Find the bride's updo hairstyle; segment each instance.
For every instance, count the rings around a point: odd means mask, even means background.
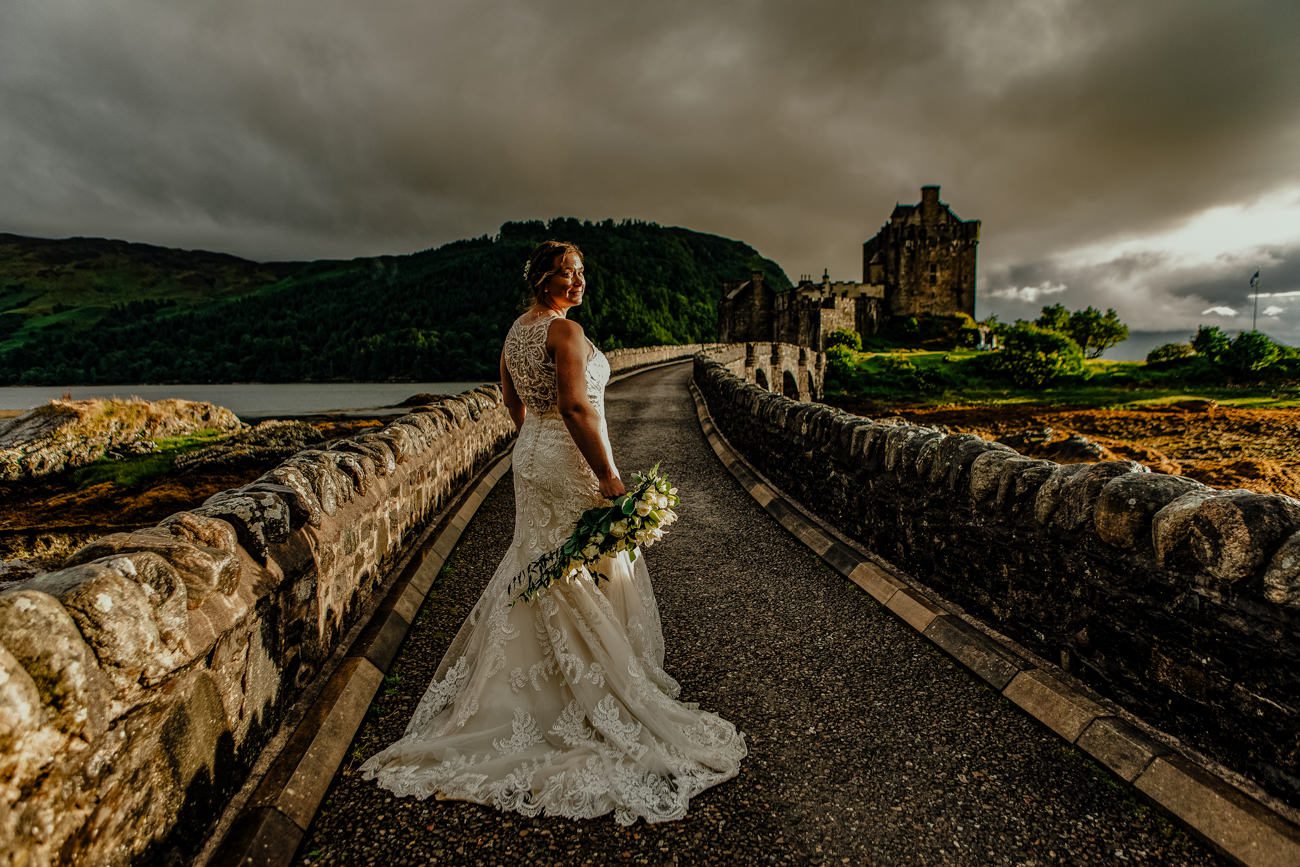
[[[541,303],[544,297],[544,287],[551,276],[557,272],[559,263],[563,256],[573,252],[581,258],[585,258],[576,244],[554,240],[548,240],[541,243],[533,250],[525,267],[524,274],[531,300]]]

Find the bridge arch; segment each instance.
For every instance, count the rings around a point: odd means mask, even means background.
[[[788,369],[782,371],[782,394],[786,397],[797,400],[800,400],[800,388],[794,372]]]

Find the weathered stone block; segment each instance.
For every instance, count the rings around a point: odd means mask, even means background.
[[[65,749],[67,737],[52,725],[36,684],[17,658],[0,645],[0,812],[8,812],[21,795],[22,788],[27,785]]]
[[[0,642],[23,666],[30,676],[51,716],[51,723],[61,732],[87,743],[95,742],[108,727],[107,708],[110,685],[95,656],[67,611],[57,599],[45,592],[24,587],[0,593]]]
[[[915,478],[928,482],[938,467],[938,477],[946,476],[946,466],[941,461],[940,454],[943,448],[944,442],[952,438],[949,436],[941,436],[924,441],[917,452],[914,470]]]
[[[319,527],[324,515],[316,496],[300,472],[295,470],[282,472],[278,475],[294,480],[294,484],[285,484],[270,477],[265,476],[240,490],[245,493],[267,493],[275,495],[287,505],[292,525],[308,524],[313,527]]]
[[[1204,500],[1195,510],[1191,519],[1190,544],[1193,555],[1208,574],[1222,581],[1237,582],[1252,577],[1267,563],[1285,539],[1300,529],[1300,503],[1282,495],[1269,495],[1237,490]]]
[[[291,510],[289,504],[294,494],[286,489],[280,492],[280,486],[275,486],[277,490],[253,490],[246,488],[214,495],[192,513],[227,521],[232,525],[243,548],[265,561],[270,546],[285,541],[291,532]]]
[[[1031,512],[1035,507],[1039,490],[1059,466],[1055,462],[1021,457],[1008,459],[1001,464],[998,491],[995,497],[995,504],[999,510],[1019,513],[1023,511]]]
[[[73,553],[65,563],[68,567],[110,556],[145,552],[152,552],[168,562],[176,571],[184,585],[188,607],[197,607],[209,593],[230,593],[239,579],[239,563],[234,553],[220,550],[173,537],[160,528],[128,533],[116,533],[94,540]]]
[[[387,443],[393,452],[399,465],[404,463],[412,457],[417,451],[416,445],[408,429],[398,426],[391,425],[372,435],[375,439]]]
[[[168,650],[177,650],[184,637],[187,621],[188,596],[184,582],[177,570],[166,559],[151,551],[117,553],[94,561],[115,570],[139,584],[149,605],[161,638]]]
[[[1274,555],[1263,576],[1264,595],[1267,600],[1276,604],[1292,607],[1300,607],[1300,531],[1285,540]]]
[[[377,476],[375,461],[368,456],[349,451],[338,451],[331,449],[324,452],[324,459],[330,462],[351,484],[356,494],[364,495],[373,479]]]
[[[86,842],[81,852],[86,864],[123,863],[124,856],[139,857],[152,843],[168,836],[185,802],[186,790],[194,784],[211,786],[220,765],[229,761],[229,742],[222,746],[226,731],[219,697],[206,672],[196,672],[161,686],[151,702],[129,713],[119,723],[125,735],[120,749],[105,765],[105,773],[97,782],[94,806],[81,831]]]
[[[1175,499],[1188,492],[1208,490],[1204,485],[1186,477],[1160,474],[1144,474],[1134,473],[1117,476],[1105,484],[1098,496],[1094,514],[1094,525],[1100,538],[1113,546],[1140,551],[1152,551],[1151,526],[1155,514]]]
[[[1004,471],[1003,462],[1015,458],[1026,460],[1011,449],[986,451],[975,457],[970,466],[970,494],[972,502],[977,503],[984,502],[996,496]]]
[[[342,504],[350,500],[353,492],[350,479],[335,467],[328,458],[322,459],[323,452],[308,451],[299,453],[268,473],[278,475],[292,486],[300,476],[305,482],[325,516],[334,516]]]
[[[166,651],[151,604],[141,584],[101,560],[38,576],[27,583],[26,587],[54,596],[66,608],[115,686],[118,697],[117,712],[122,711],[121,697],[139,688],[142,678],[158,679],[170,671],[170,656]]]
[[[953,444],[946,452],[941,451],[940,460],[947,463],[947,474],[935,480],[945,482],[948,489],[954,492],[967,490],[969,484],[970,468],[981,455],[990,453],[1015,454],[1013,450],[1003,444],[986,440],[979,436],[966,439],[962,439]]]
[[[1152,520],[1152,542],[1158,565],[1167,570],[1177,570],[1194,571],[1197,565],[1191,551],[1190,544],[1193,516],[1203,502],[1222,493],[1207,488],[1203,490],[1193,489],[1175,498],[1156,512]]]
[[[943,435],[932,429],[906,425],[892,427],[885,435],[884,468],[898,476],[911,475],[915,472],[916,460],[922,447],[931,440],[939,438]]]
[[[885,467],[890,434],[896,430],[897,426],[875,423],[869,430],[862,448],[862,459],[863,468],[871,472],[876,472]]]
[[[229,522],[214,517],[186,511],[176,513],[163,520],[158,527],[143,532],[165,533],[176,538],[185,540],[223,552],[236,553],[238,546],[238,535]]]
[[[333,450],[340,452],[353,452],[368,457],[374,462],[376,470],[380,475],[389,475],[397,469],[394,454],[384,442],[373,439],[371,435],[365,434],[354,439],[340,442],[332,446]]]
[[[1040,486],[1035,497],[1033,514],[1035,520],[1039,525],[1046,526],[1050,524],[1053,516],[1060,504],[1069,483],[1073,477],[1085,472],[1089,465],[1085,464],[1057,464]]]
[[[412,454],[420,454],[429,448],[431,440],[420,425],[407,416],[388,425],[384,430],[392,432],[402,431],[409,440]],[[459,402],[464,406],[468,407],[472,405]]]
[[[1084,469],[1067,477],[1057,493],[1055,508],[1051,510],[1051,523],[1056,529],[1073,530],[1092,524],[1097,500],[1105,485],[1115,478],[1128,475],[1148,475],[1149,471],[1141,465],[1131,461],[1114,461],[1082,465]],[[1043,499],[1053,480],[1049,479],[1044,485],[1036,502],[1036,518],[1038,505]]]

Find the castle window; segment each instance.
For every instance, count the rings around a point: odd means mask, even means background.
[[[937,265],[931,263],[929,273],[929,282],[931,286],[936,285],[937,281]]]

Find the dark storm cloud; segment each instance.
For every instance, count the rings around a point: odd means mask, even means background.
[[[81,3],[70,0],[10,0],[0,13],[0,228],[35,235],[95,234],[225,250],[261,258],[347,256],[411,250],[494,230],[504,220],[561,215],[649,219],[747,240],[795,274],[828,268],[837,279],[859,276],[861,241],[878,230],[896,201],[916,201],[920,184],[937,183],[959,216],[983,219],[980,286],[993,306],[1024,304],[993,292],[1063,284],[1062,303],[1119,305],[1125,260],[1067,268],[1055,254],[1084,245],[1159,232],[1201,210],[1300,184],[1300,7],[1290,0],[1226,4],[1209,0],[1013,2],[660,2],[347,2],[317,0]]]
[[[1261,272],[1260,292],[1261,302],[1270,298],[1295,297],[1294,306],[1300,309],[1300,265],[1300,244],[1289,248],[1275,247],[1261,248],[1254,267],[1238,262],[1226,262],[1200,280],[1174,285],[1170,290],[1175,295],[1191,297],[1215,303],[1247,303],[1253,292],[1249,280],[1255,269]]]

